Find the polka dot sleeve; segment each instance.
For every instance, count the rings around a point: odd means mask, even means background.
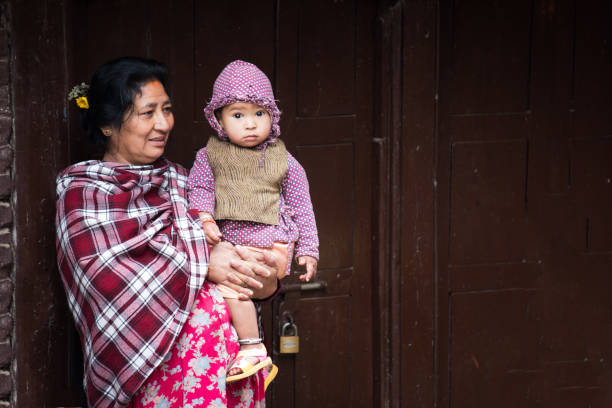
[[[309,186],[305,170],[295,158],[288,152],[288,168],[287,173],[282,185],[282,192],[285,204],[293,210],[294,216],[293,218],[299,231],[299,237],[295,246],[295,254],[296,258],[303,255],[309,255],[319,260],[319,243],[316,223],[309,190]]]
[[[206,212],[214,216],[215,202],[215,183],[213,173],[206,156],[206,148],[204,147],[198,151],[195,161],[189,175],[188,182],[188,189],[189,209],[195,209],[201,212]]]

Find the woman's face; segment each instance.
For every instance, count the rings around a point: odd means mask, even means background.
[[[140,95],[135,96],[132,109],[125,113],[120,129],[112,128],[104,160],[126,164],[137,165],[150,164],[162,156],[167,141],[174,124],[171,102],[162,84],[155,80],[142,85]]]

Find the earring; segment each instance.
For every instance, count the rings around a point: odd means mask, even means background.
[[[108,137],[111,136],[112,132],[111,129],[105,128],[106,129],[102,129],[102,133],[106,136]]]

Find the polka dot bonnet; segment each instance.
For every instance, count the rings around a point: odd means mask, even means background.
[[[265,108],[271,117],[271,131],[267,142],[274,142],[280,135],[279,119],[281,113],[276,105],[273,90],[270,82],[266,75],[255,65],[241,60],[235,60],[226,66],[215,80],[212,98],[204,110],[205,115],[212,128],[216,130],[220,139],[228,141],[228,137],[220,126],[214,113],[218,109],[236,102],[252,102]]]

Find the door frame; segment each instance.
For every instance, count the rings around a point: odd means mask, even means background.
[[[376,112],[379,123],[373,142],[377,153],[374,180],[379,180],[373,201],[378,205],[373,214],[377,227],[374,239],[376,257],[373,270],[377,290],[373,313],[381,318],[374,329],[375,351],[375,406],[406,407],[437,407],[439,378],[438,371],[438,291],[436,187],[437,149],[438,37],[439,2],[422,0],[408,2],[389,0],[380,2],[378,14],[378,45],[377,88],[379,92],[379,105]]]

